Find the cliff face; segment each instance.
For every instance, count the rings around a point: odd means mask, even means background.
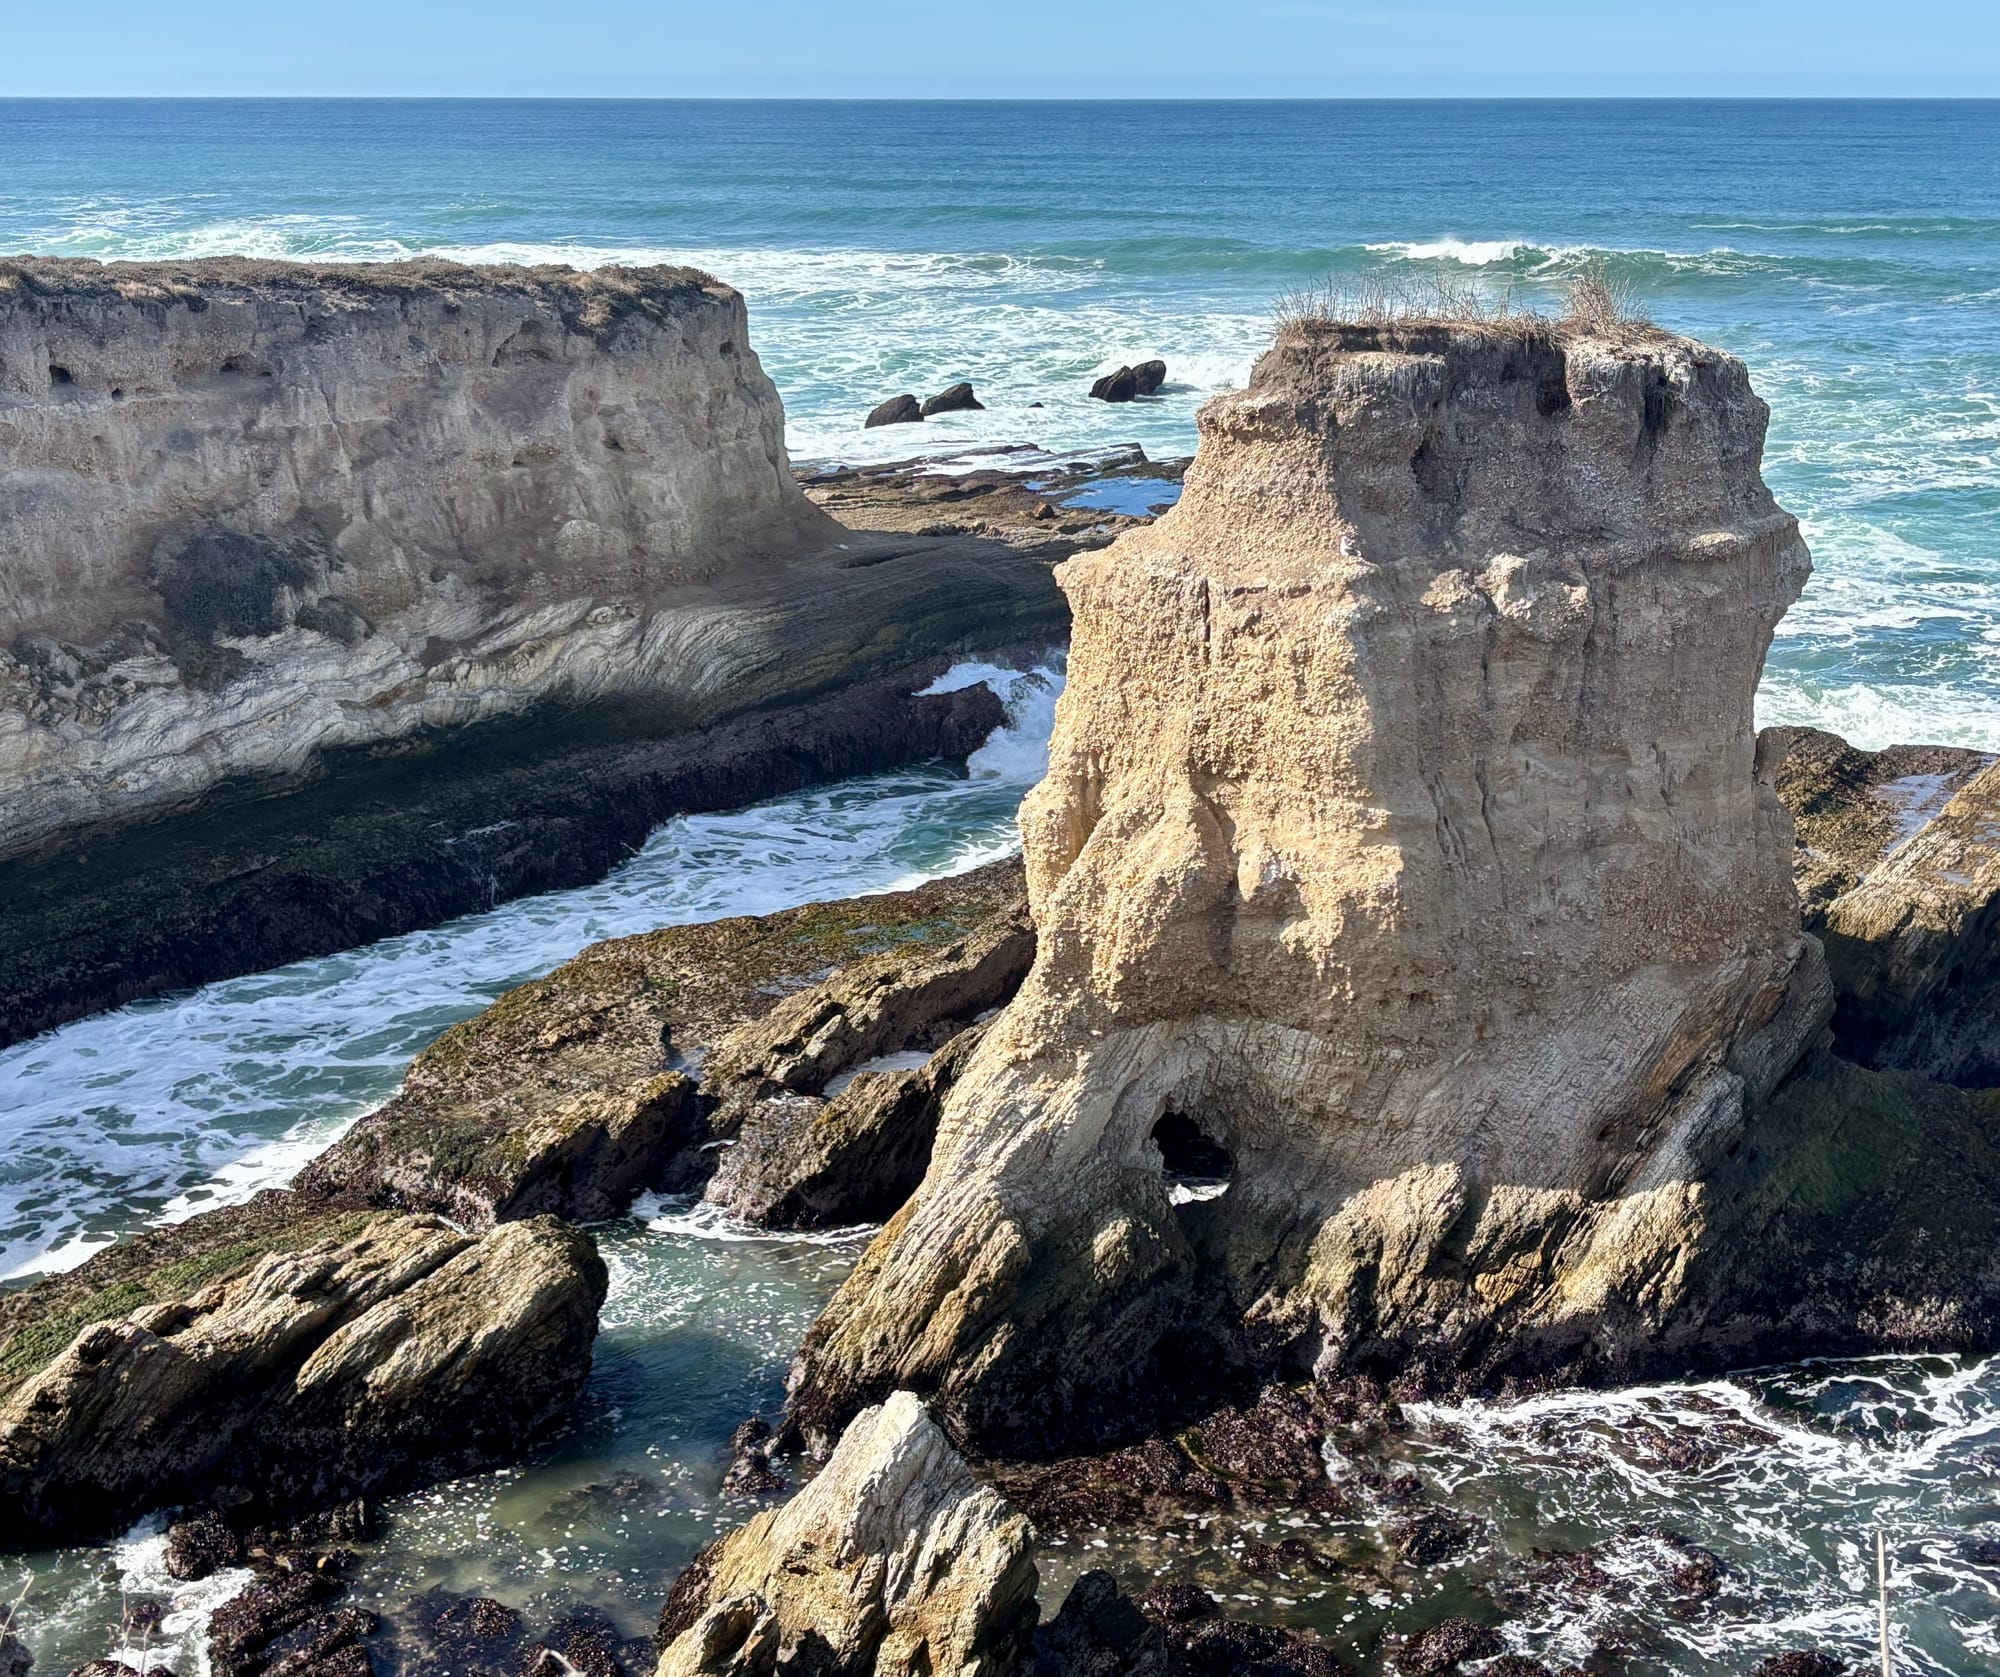
[[[780,401],[749,347],[743,299],[693,270],[471,269],[432,263],[340,268],[216,260],[166,266],[30,260],[0,265],[0,851],[20,849],[55,831],[182,802],[229,776],[303,768],[316,751],[514,714],[545,700],[636,696],[696,721],[714,713],[769,652],[770,626],[730,593],[844,534],[791,481]]]
[[[1257,367],[1250,390],[1211,402],[1179,508],[1060,573],[1076,626],[1049,774],[1022,816],[1039,959],[946,1106],[931,1172],[814,1329],[795,1379],[801,1414],[822,1425],[894,1383],[932,1392],[960,1434],[1013,1448],[1115,1427],[1237,1360],[1325,1369],[1418,1356],[1570,1367],[1631,1359],[1668,1308],[1700,1178],[1823,1026],[1830,1000],[1818,945],[1801,935],[1787,816],[1758,757],[1751,704],[1773,627],[1810,572],[1805,545],[1758,475],[1767,412],[1733,358],[1650,330],[1595,337],[1545,329],[1321,326],[1294,330]]]

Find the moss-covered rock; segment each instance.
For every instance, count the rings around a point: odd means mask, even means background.
[[[329,1205],[275,1190],[251,1202],[124,1242],[77,1269],[7,1298],[0,1322],[0,1543],[103,1537],[148,1509],[210,1495],[280,1515],[508,1461],[571,1404],[585,1381],[607,1274],[588,1236],[547,1218],[477,1237],[436,1218]]]
[[[301,1192],[446,1213],[475,1228],[545,1212],[585,1221],[615,1214],[641,1189],[691,1189],[714,1167],[712,1142],[729,1134],[745,1106],[721,1097],[746,1079],[763,1082],[764,1065],[739,1046],[712,1072],[709,1061],[727,1037],[844,967],[892,949],[952,948],[997,914],[1016,912],[1021,890],[1019,865],[1009,862],[900,892],[663,930],[602,943],[449,1031],[414,1062],[401,1092],[309,1167],[298,1183]],[[897,1032],[922,1030],[973,992],[962,979],[933,983],[935,1006],[895,1009],[878,981],[880,1019],[818,1052],[811,1062],[819,1084],[871,1055],[907,1045]]]

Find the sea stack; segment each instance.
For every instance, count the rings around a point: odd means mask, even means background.
[[[818,1433],[897,1386],[920,1390],[959,1438],[1010,1452],[1121,1433],[1239,1373],[1410,1367],[1547,1377],[1638,1368],[1653,1353],[1702,1225],[1702,1178],[1822,1030],[1832,1002],[1818,943],[1802,934],[1791,872],[1792,826],[1759,753],[1751,706],[1774,627],[1811,571],[1806,546],[1759,476],[1767,413],[1737,359],[1649,327],[1514,321],[1290,326],[1241,391],[1208,403],[1184,496],[1172,513],[1060,571],[1076,625],[1048,774],[1021,819],[1039,954],[1023,991],[992,1026],[946,1106],[930,1172],[813,1329],[793,1378],[798,1415]]]

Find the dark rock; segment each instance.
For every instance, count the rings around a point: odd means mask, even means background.
[[[1394,1531],[1395,1550],[1402,1559],[1416,1566],[1432,1566],[1454,1559],[1467,1551],[1472,1545],[1474,1534],[1472,1521],[1445,1511],[1427,1511],[1401,1523]]]
[[[169,1527],[164,1567],[171,1577],[184,1582],[195,1581],[223,1567],[235,1564],[241,1558],[242,1546],[237,1535],[219,1513],[209,1511]]]
[[[1163,1628],[1146,1617],[1108,1572],[1093,1569],[1077,1579],[1056,1618],[1034,1632],[1035,1670],[1039,1677],[1171,1677],[1179,1663]]]
[[[1111,403],[1126,403],[1134,400],[1139,396],[1138,379],[1133,367],[1125,366],[1094,381],[1089,394],[1092,398]]]
[[[210,1664],[216,1677],[262,1677],[282,1664],[284,1677],[363,1677],[369,1667],[362,1640],[376,1628],[372,1612],[335,1606],[345,1587],[336,1557],[287,1555],[259,1567],[259,1576],[241,1593],[214,1612],[208,1634]]]
[[[984,404],[977,400],[973,386],[968,382],[960,382],[929,398],[921,406],[919,417],[926,419],[938,414],[962,411],[984,411]]]
[[[1272,1626],[1221,1620],[1202,1622],[1178,1638],[1189,1671],[1199,1677],[1297,1677],[1341,1677],[1346,1668],[1316,1640]]]
[[[0,1631],[0,1677],[26,1677],[34,1662],[24,1644],[10,1630]]]
[[[1168,365],[1162,360],[1154,359],[1135,365],[1131,370],[1134,378],[1136,393],[1140,398],[1154,395],[1166,382]]]
[[[785,1491],[789,1483],[771,1462],[774,1432],[769,1422],[760,1417],[753,1417],[738,1426],[731,1438],[731,1463],[725,1474],[722,1489],[726,1496],[737,1498],[758,1498]]]
[[[603,1612],[581,1605],[564,1613],[526,1652],[522,1667],[523,1677],[636,1677],[652,1668],[650,1656],[639,1669],[628,1663],[629,1641]]]
[[[899,424],[919,422],[924,418],[922,406],[914,395],[906,393],[884,402],[870,412],[864,423],[864,430]]]
[[[1186,1625],[1217,1616],[1220,1610],[1214,1596],[1197,1585],[1171,1583],[1155,1587],[1143,1600],[1143,1610],[1151,1616],[1169,1625]]]
[[[1847,1662],[1825,1653],[1814,1651],[1788,1651],[1763,1660],[1755,1669],[1753,1677],[1848,1677],[1854,1668]]]
[[[91,1661],[71,1671],[68,1677],[140,1677],[139,1673],[123,1662],[108,1658]]]
[[[0,1531],[69,1539],[115,1532],[145,1510],[198,1497],[249,1498],[267,1520],[319,1508],[318,1536],[365,1526],[365,1511],[346,1506],[356,1495],[405,1488],[512,1460],[563,1415],[585,1382],[607,1273],[588,1234],[546,1218],[506,1225],[477,1240],[435,1217],[332,1208],[276,1191],[118,1244],[83,1266],[0,1301]],[[186,1522],[173,1549],[181,1566],[203,1572],[229,1553],[229,1526],[213,1516]]]
[[[1464,1661],[1487,1659],[1501,1654],[1505,1645],[1495,1628],[1452,1616],[1415,1635],[1393,1658],[1394,1669],[1405,1677],[1444,1677],[1458,1670]]]
[[[1558,1677],[1557,1673],[1543,1662],[1521,1654],[1507,1654],[1481,1668],[1480,1677]]]

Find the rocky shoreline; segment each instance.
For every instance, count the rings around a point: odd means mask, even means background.
[[[729,702],[544,711],[331,764],[281,797],[248,798],[8,863],[27,909],[4,978],[15,1034],[120,997],[424,922],[511,892],[594,877],[663,815],[973,747],[999,720],[991,691],[916,692],[952,656],[1045,629],[1074,607],[1072,658],[1046,779],[1021,812],[1024,856],[908,889],[601,942],[436,1039],[401,1085],[283,1189],[135,1237],[0,1299],[0,1527],[7,1547],[112,1537],[139,1516],[168,1516],[172,1574],[249,1576],[206,1633],[225,1677],[361,1677],[370,1670],[657,1677],[1224,1677],[1229,1674],[1563,1677],[1621,1669],[1615,1637],[1558,1667],[1511,1628],[1635,1590],[1692,1617],[1736,1587],[1720,1557],[1668,1526],[1519,1555],[1475,1585],[1418,1591],[1483,1538],[1400,1457],[1413,1410],[1823,1355],[2000,1347],[2000,764],[1941,746],[1866,752],[1809,729],[1754,730],[1751,707],[1772,630],[1811,569],[1797,526],[1761,482],[1766,412],[1735,359],[1636,322],[1603,318],[1291,323],[1243,392],[1212,402],[1178,504],[1175,466],[1006,452],[801,475],[767,492],[809,541],[782,571],[701,585],[767,607],[768,646]],[[598,1232],[648,1194],[686,1196],[743,1233],[883,1224],[798,1349],[784,1412],[744,1418],[722,1493],[754,1511],[678,1574],[650,1644],[579,1612],[540,1626],[497,1599],[435,1592],[386,1621],[346,1593],[373,1499],[519,1461],[576,1418],[611,1280]],[[641,323],[734,306],[701,276],[616,280],[534,361],[574,369]],[[1233,1613],[1229,1576],[1408,1600],[1363,1636]],[[1192,1531],[1215,1565],[1209,1581],[1090,1561]],[[548,275],[509,279],[472,311],[482,320],[577,289]],[[1841,1661],[1805,1645],[1759,1665],[1763,1677],[1830,1677]],[[422,319],[454,281],[422,274],[385,294]],[[1107,478],[1161,499],[1126,513],[1094,493]]]

